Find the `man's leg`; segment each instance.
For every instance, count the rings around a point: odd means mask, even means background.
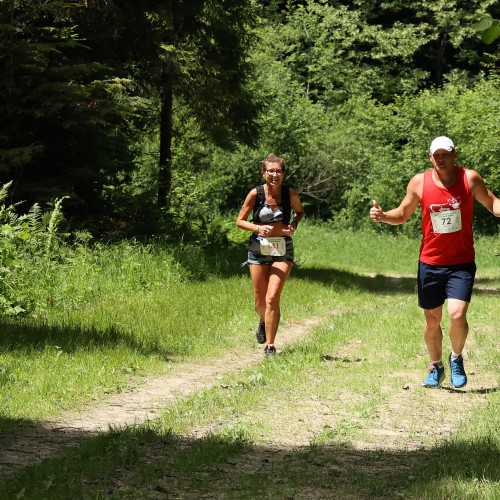
[[[425,324],[424,325],[424,339],[430,356],[431,362],[442,361],[442,343],[443,335],[441,326],[442,312],[442,306],[438,307],[433,309],[424,309]]]
[[[449,332],[452,348],[452,352],[449,357],[450,371],[450,382],[453,387],[458,388],[464,387],[467,383],[467,376],[463,364],[462,352],[464,348],[468,333],[468,324],[466,315],[469,303],[463,300],[455,299],[448,299],[448,311],[450,319],[450,327]]]
[[[448,312],[450,319],[449,335],[453,352],[457,354],[461,354],[464,348],[468,333],[467,311],[469,303],[463,300],[453,299],[449,298],[448,301]]]
[[[424,339],[426,343],[431,362],[429,366],[429,373],[422,383],[423,387],[434,388],[439,387],[445,376],[442,360],[442,342],[443,336],[441,327],[442,311],[442,306],[431,309],[424,309],[425,324],[424,327]]]

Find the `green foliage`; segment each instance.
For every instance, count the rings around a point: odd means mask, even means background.
[[[62,311],[81,308],[83,304],[111,300],[118,294],[145,292],[165,286],[172,286],[190,280],[204,280],[207,275],[207,264],[205,255],[201,246],[184,243],[176,245],[158,241],[145,244],[133,239],[112,243],[94,242],[91,246],[81,242],[86,236],[80,234],[80,243],[60,243],[56,252],[52,250],[52,260],[43,259],[26,252],[18,257],[19,265],[16,269],[16,273],[11,275],[8,284],[14,297],[27,313],[37,316],[44,316],[52,310]]]
[[[126,29],[124,43],[130,50],[128,57],[132,60],[128,69],[135,80],[142,86],[144,93],[157,103],[155,119],[158,127],[159,145],[157,188],[157,203],[164,208],[169,207],[172,185],[174,140],[184,128],[184,121],[191,123],[215,144],[225,147],[233,145],[235,141],[251,143],[256,133],[255,121],[258,105],[246,84],[252,71],[247,54],[254,43],[251,27],[255,21],[255,5],[253,1],[229,0],[218,2],[207,0],[197,0],[172,4],[161,2],[131,2],[126,13],[122,17],[122,27]]]
[[[481,38],[485,43],[490,44],[498,38],[500,37],[500,21],[490,18],[485,18],[480,21],[474,24],[473,28],[481,34]]]
[[[65,2],[53,0],[46,2],[2,2],[1,6],[4,22],[0,24],[0,59],[3,63],[0,75],[0,114],[0,169],[3,179],[14,179],[13,200],[24,200],[30,207],[34,202],[44,203],[57,197],[72,195],[66,207],[69,217],[83,221],[111,212],[101,198],[101,186],[114,179],[117,173],[131,169],[131,152],[127,146],[136,131],[133,127],[139,119],[144,101],[135,95],[132,82],[109,64],[109,60],[103,54],[102,34],[99,41],[92,37],[89,28],[96,5],[87,8],[87,2]],[[101,29],[107,26],[107,18],[103,16]]]
[[[182,244],[156,241],[146,244],[133,239],[112,244],[97,242],[89,246],[92,237],[89,232],[79,231],[69,234],[64,233],[63,198],[56,199],[49,211],[42,211],[39,205],[34,205],[27,215],[17,215],[15,205],[4,204],[11,184],[7,183],[0,191],[0,246],[0,315],[36,314],[41,315],[54,308],[62,309],[82,306],[84,302],[111,297],[115,294],[139,289],[146,290],[194,279],[201,280],[206,278],[208,267],[203,247],[208,244],[226,242],[225,236],[229,229],[228,220],[213,216],[206,216],[203,228],[189,225],[199,223],[199,216],[189,219],[189,206],[179,203],[177,227],[185,229],[187,236]]]
[[[225,241],[228,233],[217,214],[237,211],[249,190],[261,181],[259,161],[272,151],[287,159],[287,183],[299,191],[308,216],[330,219],[339,227],[360,228],[369,223],[366,217],[367,205],[374,196],[387,208],[400,200],[410,177],[427,166],[426,147],[433,134],[448,133],[458,142],[464,165],[478,168],[492,190],[498,193],[497,149],[493,135],[498,126],[496,101],[486,94],[499,91],[495,75],[499,38],[486,46],[477,35],[478,29],[494,39],[499,6],[493,0],[341,1],[227,1],[200,0],[170,4],[158,1],[92,2],[33,1],[0,3],[0,95],[0,175],[3,180],[14,179],[12,201],[26,200],[26,207],[66,196],[65,213],[73,227],[112,237],[164,235],[204,244]],[[477,221],[479,231],[495,232],[495,222],[479,210]],[[380,227],[381,231],[418,233],[416,217],[402,228]],[[157,203],[166,197],[172,204],[170,213]]]
[[[0,193],[0,253],[0,314],[15,315],[25,312],[29,306],[22,297],[21,288],[27,286],[33,286],[34,276],[25,273],[28,267],[41,267],[47,272],[51,266],[51,260],[63,235],[57,230],[64,219],[62,212],[62,203],[64,198],[56,199],[53,209],[44,215],[38,205],[34,205],[26,215],[17,215],[15,205],[5,205],[5,200],[11,187],[12,181],[2,186]],[[21,284],[25,278],[27,283]]]
[[[332,107],[353,97],[364,96],[386,103],[391,102],[399,94],[439,85],[456,70],[463,71],[467,74],[476,73],[481,66],[492,62],[491,54],[478,42],[471,24],[481,18],[493,2],[489,0],[476,0],[472,2],[460,0],[401,2],[397,1],[349,2],[318,2],[310,0],[303,2],[288,2],[288,9],[283,11],[282,22],[266,33],[267,50],[272,51],[273,59],[280,62],[291,71],[294,81],[299,83],[309,98]]]
[[[204,245],[211,243],[221,243],[225,241],[223,232],[218,222],[219,217],[217,203],[211,196],[212,184],[201,176],[179,168],[174,174],[174,181],[170,208],[167,216],[177,234],[182,240],[191,241]]]
[[[311,0],[290,9],[282,26],[268,34],[275,57],[291,70],[293,77],[302,87],[304,92],[314,101],[319,101],[330,107],[346,101],[352,96],[367,95],[377,96],[382,101],[390,100],[393,94],[418,88],[420,80],[426,77],[426,73],[411,67],[412,58],[417,50],[430,40],[423,26],[395,22],[392,26],[380,26],[370,19],[370,9],[365,6],[353,9],[343,5],[332,6],[325,2],[318,3]]]

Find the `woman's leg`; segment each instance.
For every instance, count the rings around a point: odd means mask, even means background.
[[[267,344],[273,344],[276,336],[280,318],[280,303],[281,293],[292,268],[292,262],[274,262],[271,266],[268,279],[267,292],[265,298],[265,316],[266,334]]]
[[[249,264],[249,268],[253,286],[254,298],[254,307],[261,320],[265,321],[266,303],[266,298],[271,267],[271,265],[265,264]]]

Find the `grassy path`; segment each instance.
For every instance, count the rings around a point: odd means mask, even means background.
[[[128,296],[123,306],[111,298],[114,322],[118,317],[132,354],[124,352],[119,331],[82,355],[110,365],[119,378],[132,359],[155,360],[149,373],[129,374],[126,388],[94,399],[92,403],[36,420],[18,418],[0,437],[0,499],[24,498],[231,499],[427,498],[494,499],[500,497],[500,449],[498,433],[500,414],[498,325],[499,321],[500,274],[496,266],[484,266],[470,313],[471,332],[465,356],[470,382],[464,390],[451,389],[447,380],[439,391],[420,387],[428,357],[421,337],[422,315],[416,304],[414,276],[395,261],[400,249],[363,247],[363,240],[350,245],[344,241],[295,271],[285,289],[279,339],[283,354],[266,360],[254,340],[254,315],[249,310],[248,279],[235,277],[177,287],[174,302],[167,292]],[[161,341],[161,320],[178,332],[188,322],[193,356],[172,357]],[[68,388],[80,355],[68,342],[55,359],[69,372],[57,389]],[[54,360],[53,347],[27,353],[29,362],[41,353]],[[82,323],[90,316],[84,308],[75,313]],[[87,327],[73,330],[74,337],[93,330]],[[119,359],[110,358],[115,340]],[[395,259],[383,267],[382,255]],[[98,317],[106,319],[105,302]],[[24,351],[11,349],[20,358]],[[49,346],[55,341],[47,334]],[[135,331],[138,341],[130,341]]]
[[[168,374],[142,379],[125,392],[116,394],[90,407],[85,407],[77,412],[67,412],[55,419],[47,420],[39,427],[32,425],[23,426],[5,436],[0,436],[0,474],[12,472],[20,468],[35,464],[44,459],[53,456],[64,448],[74,447],[93,436],[107,431],[111,428],[120,428],[137,425],[156,418],[166,407],[203,389],[210,388],[228,374],[241,372],[262,360],[262,347],[233,349],[225,352],[223,357],[206,359],[201,362],[181,362],[173,366]],[[288,325],[282,345],[285,346],[307,335],[311,327],[319,322],[320,318],[313,318],[306,321]]]
[[[216,360],[179,364],[167,375],[150,379],[130,392],[116,396],[70,419],[65,418],[24,434],[26,449],[18,448],[23,439],[9,447],[20,460],[18,467],[51,455],[40,467],[29,467],[18,475],[18,486],[27,475],[45,478],[39,485],[56,476],[65,486],[50,486],[48,498],[64,498],[68,488],[75,495],[76,483],[56,473],[63,463],[73,464],[67,471],[83,480],[84,491],[107,491],[112,498],[333,498],[386,498],[393,496],[425,498],[407,486],[419,478],[429,453],[445,453],[449,439],[464,427],[477,410],[487,407],[498,389],[496,374],[472,360],[468,364],[471,381],[465,390],[453,390],[445,383],[442,390],[431,391],[420,388],[422,370],[415,369],[415,359],[408,363],[398,358],[398,371],[391,364],[392,343],[401,348],[399,340],[393,338],[384,349],[373,355],[372,327],[388,325],[379,308],[402,307],[401,318],[413,299],[387,295],[361,307],[345,309],[320,321],[316,319],[300,324],[285,320],[282,330],[288,344],[283,354],[274,359],[263,359],[260,348],[231,350]],[[112,441],[111,464],[98,471],[82,466],[81,459],[89,454],[100,463],[109,452]],[[122,427],[152,416],[158,418],[146,426]],[[95,437],[109,423],[116,425],[115,431]],[[80,443],[79,449],[66,453],[59,448]],[[486,498],[497,490],[494,480],[486,491]],[[421,365],[425,366],[425,353],[418,349]],[[15,482],[7,485],[9,495],[13,494]],[[469,349],[485,350],[472,341]],[[463,454],[467,441],[457,450]]]

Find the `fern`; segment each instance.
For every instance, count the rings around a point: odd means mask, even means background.
[[[30,209],[26,218],[30,228],[37,232],[41,231],[43,228],[43,213],[41,208],[39,204],[35,203]]]
[[[33,259],[37,259],[42,271],[49,279],[52,268],[52,256],[54,244],[58,236],[59,227],[64,219],[62,211],[62,204],[65,197],[55,200],[53,210],[49,213],[44,213],[38,203],[34,204],[27,213],[20,215],[16,213],[16,204],[6,205],[5,201],[8,199],[8,192],[13,182],[9,182],[0,187],[0,315],[15,315],[23,313],[34,307],[25,291],[26,284],[26,277],[19,272],[26,262],[32,263]],[[47,262],[41,262],[45,256]]]
[[[14,181],[10,181],[6,183],[0,188],[0,203],[2,203],[6,200],[8,193],[9,190],[13,182]],[[1,208],[3,209],[6,207],[4,206]]]
[[[65,196],[55,200],[54,208],[50,216],[47,228],[47,236],[46,247],[45,251],[47,256],[50,258],[54,241],[55,241],[57,234],[57,230],[59,226],[64,220],[64,216],[62,210],[62,204],[65,199],[70,197]]]

